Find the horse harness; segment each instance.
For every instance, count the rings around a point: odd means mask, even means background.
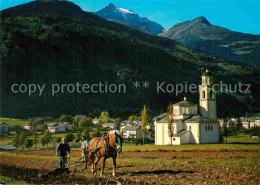
[[[99,147],[98,146],[99,142],[103,139],[99,139],[96,145],[96,148],[91,150],[89,150],[89,152],[93,153],[97,153],[95,154],[98,155],[98,157],[100,157],[100,153],[99,156],[98,153],[101,148],[105,148],[105,155],[107,156],[108,155],[108,151],[110,146],[109,145],[109,138],[107,137],[102,138],[104,139],[104,145]]]

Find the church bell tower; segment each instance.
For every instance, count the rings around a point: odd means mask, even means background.
[[[201,76],[202,80],[202,84],[200,86],[200,112],[203,117],[209,118],[215,120],[217,120],[216,103],[216,95],[214,91],[213,90],[213,74],[206,70],[206,72]]]

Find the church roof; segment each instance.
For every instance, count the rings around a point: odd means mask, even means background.
[[[191,118],[184,121],[185,122],[196,122],[196,123],[200,122],[215,123],[219,123],[217,122],[219,121],[215,120],[201,116],[202,115],[198,115],[191,117]]]
[[[177,137],[181,136],[186,133],[190,131],[191,130],[185,130],[178,132],[178,133],[173,135],[173,137]]]
[[[187,106],[193,105],[197,105],[197,104],[190,102],[186,100],[183,100],[183,101],[173,104],[174,105]]]
[[[168,123],[167,113],[164,113],[160,115],[153,119],[156,119],[157,123]],[[173,123],[177,123],[177,122],[181,121],[181,122],[186,120],[192,117],[190,115],[190,117],[182,119],[175,119],[174,118]]]
[[[156,122],[161,122],[161,120],[166,120],[167,122],[167,113],[166,112],[154,118],[154,120],[158,121]]]
[[[167,115],[163,116],[165,117],[157,118],[156,122],[157,121],[159,123],[163,123],[168,122]]]
[[[214,74],[212,73],[207,70],[205,70],[207,71],[203,73],[202,76],[212,76]]]

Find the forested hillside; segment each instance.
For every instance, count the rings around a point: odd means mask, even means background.
[[[220,81],[233,84],[240,82],[253,84],[251,95],[226,93],[218,94],[218,114],[221,118],[228,109],[231,115],[244,115],[246,111],[253,112],[259,108],[260,71],[252,67],[235,65],[221,58],[197,53],[170,39],[150,35],[113,22],[107,21],[87,12],[82,11],[80,7],[71,2],[63,1],[53,1],[47,2],[36,1],[1,11],[1,69],[1,116],[21,117],[38,116],[56,116],[62,114],[86,113],[94,109],[107,110],[111,112],[112,116],[120,115],[128,115],[133,113],[140,112],[141,107],[145,104],[156,114],[165,109],[167,105],[183,99],[183,96],[187,96],[189,100],[198,103],[199,94],[182,94],[176,97],[174,93],[170,94],[156,93],[156,82],[179,83],[192,83],[199,84],[201,80],[200,76],[207,67],[214,75],[216,83]],[[50,91],[45,91],[41,96],[15,93],[11,93],[11,85],[15,83],[35,84],[45,84],[49,86],[53,84],[98,83],[99,81],[118,84],[123,83],[127,84],[127,94],[63,93],[52,96]],[[151,86],[147,89],[133,88],[132,82],[137,81],[149,81]]]

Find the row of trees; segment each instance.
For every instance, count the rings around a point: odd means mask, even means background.
[[[227,127],[227,126],[229,119],[227,116],[224,120],[223,125],[221,129],[221,134],[220,132],[221,137],[225,137],[226,142],[227,144],[227,137],[229,136],[233,136],[239,134],[247,134],[251,136],[260,136],[260,127],[255,127],[248,129],[244,128],[240,119],[239,117],[236,125],[232,125],[229,127]]]
[[[20,147],[25,148],[23,147],[29,148],[33,147],[34,144],[35,149],[37,146],[38,136],[37,132],[34,132],[32,136],[32,139],[28,138],[27,137],[25,133],[25,132],[20,133],[22,134],[16,133],[12,141],[12,144],[17,147]],[[49,146],[48,145],[51,143],[53,143],[53,146],[57,145],[55,144],[61,142],[61,138],[59,137],[55,137],[50,133],[46,130],[43,135],[40,139],[40,142],[44,148],[45,145]]]
[[[39,141],[41,143],[42,147],[47,146],[47,147],[52,143],[55,148],[56,144],[61,142],[61,137],[56,137],[50,133],[49,132],[47,129],[42,136],[43,137],[38,137],[40,136],[36,133],[38,132],[34,132],[31,138],[27,138],[25,132],[20,133],[22,134],[16,133],[12,141],[12,144],[17,147],[23,147],[21,148],[27,147],[25,148],[30,148],[34,146],[36,149],[38,142],[36,141]],[[65,140],[66,138],[67,142],[73,142],[77,143],[80,142],[82,136],[84,135],[89,140],[95,137],[100,137],[101,135],[100,131],[95,131],[91,132],[90,133],[88,129],[85,129],[83,132],[79,131],[76,134],[70,133],[66,135],[65,136]]]

